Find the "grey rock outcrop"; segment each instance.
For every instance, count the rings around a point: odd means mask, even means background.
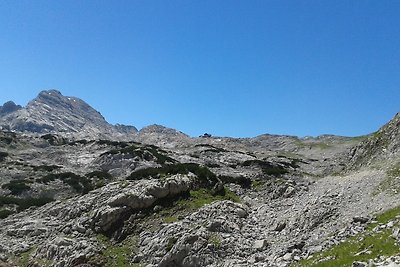
[[[116,182],[83,196],[70,199],[64,202],[55,202],[34,210],[30,210],[0,221],[0,241],[0,253],[3,259],[35,248],[31,258],[38,260],[42,259],[52,263],[51,266],[75,266],[80,263],[87,262],[89,258],[101,250],[101,243],[95,238],[95,234],[106,232],[117,223],[128,219],[130,215],[152,206],[158,200],[188,191],[196,180],[195,175],[181,175],[177,174],[162,181],[158,180],[148,180],[129,182]]]

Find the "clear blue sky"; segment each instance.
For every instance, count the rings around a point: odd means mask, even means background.
[[[42,1],[1,0],[0,8],[0,102],[11,100],[24,105],[43,89],[58,88],[63,94],[82,98],[103,114],[109,122],[131,124],[139,128],[155,123],[178,129],[194,136],[207,132],[215,135],[245,137],[265,133],[299,135],[317,135],[327,133],[352,136],[373,132],[400,111],[400,1],[298,0],[227,1],[212,0],[106,1]]]

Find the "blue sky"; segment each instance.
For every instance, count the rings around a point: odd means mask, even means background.
[[[56,88],[66,95],[82,98],[103,114],[109,122],[131,124],[139,128],[155,123],[178,129],[193,136],[208,132],[214,135],[243,137],[254,136],[265,133],[299,135],[316,135],[328,133],[352,136],[373,132],[400,111],[400,1],[298,0],[227,1],[214,0],[104,1],[22,1],[2,0],[0,6],[0,102],[11,100],[24,105],[42,90]]]

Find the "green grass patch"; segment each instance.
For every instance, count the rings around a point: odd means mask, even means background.
[[[105,248],[102,252],[102,258],[103,262],[102,266],[109,267],[139,267],[141,264],[130,264],[130,258],[136,250],[137,242],[136,238],[132,237],[126,238],[123,242],[114,244],[105,236],[100,234],[96,236],[99,243],[103,245]]]
[[[163,220],[165,223],[173,223],[178,221],[178,218],[174,216],[166,216],[168,217],[164,217]]]
[[[13,263],[14,263],[18,266],[24,267],[29,266],[29,264],[30,258],[32,254],[36,248],[37,247],[32,247],[32,248],[25,252],[21,253],[18,255],[14,255],[12,258]],[[48,265],[39,265],[42,266],[50,266]]]
[[[319,267],[329,267],[333,266],[338,267],[346,267],[351,266],[354,261],[368,261],[368,259],[373,259],[379,256],[389,256],[398,254],[400,250],[396,243],[395,239],[391,236],[392,230],[384,230],[384,231],[377,233],[360,234],[350,238],[346,242],[342,243],[314,256],[312,259],[304,260],[292,265],[295,267],[304,267],[308,266]],[[369,255],[365,253],[356,254],[366,250],[370,251]]]
[[[222,193],[221,191],[221,194],[215,195],[211,194],[210,190],[204,189],[195,190],[191,190],[188,197],[178,200],[177,205],[187,208],[192,209],[197,209],[207,204],[209,204],[215,201],[229,200],[235,202],[239,203],[240,202],[240,198],[234,193],[225,187]]]
[[[343,267],[351,266],[354,261],[362,261],[366,262],[370,259],[373,259],[379,256],[389,256],[398,255],[400,252],[400,247],[396,244],[396,240],[392,236],[392,229],[385,229],[375,232],[372,229],[380,223],[385,224],[394,219],[400,214],[400,206],[389,210],[376,216],[376,219],[378,223],[370,224],[365,232],[359,234],[349,238],[343,243],[334,246],[325,251],[316,254],[311,258],[302,260],[292,265],[294,267],[307,267],[311,266],[316,267],[328,267],[332,266]],[[361,253],[364,251],[369,251],[369,253]],[[398,223],[396,226],[399,227]]]
[[[371,135],[369,134],[367,135],[363,135],[359,136],[351,137],[351,140],[358,142],[364,141],[364,140],[368,139]]]

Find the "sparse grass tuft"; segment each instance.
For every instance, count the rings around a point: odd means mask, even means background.
[[[220,249],[222,244],[222,242],[221,238],[218,234],[214,233],[212,233],[208,238],[208,242],[213,245],[214,248],[216,249]]]

